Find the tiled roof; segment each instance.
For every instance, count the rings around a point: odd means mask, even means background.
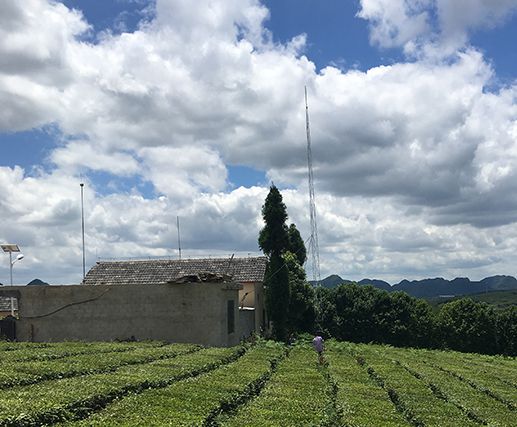
[[[84,280],[85,285],[101,285],[105,284],[112,285],[137,284],[159,284],[174,281],[183,276],[194,275],[205,272],[229,275],[235,281],[240,283],[247,282],[260,282],[264,280],[267,257],[248,257],[246,258],[223,258],[201,259],[167,260],[121,261],[101,261],[91,268]]]

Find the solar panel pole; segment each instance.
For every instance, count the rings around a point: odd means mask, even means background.
[[[13,252],[9,251],[9,255],[10,259],[9,258],[10,264],[10,285],[12,288],[13,284],[13,270],[12,253]],[[10,302],[11,316],[15,317],[14,316],[14,301],[13,297],[10,298]]]
[[[9,252],[10,256],[10,276],[11,286],[13,286],[13,274],[12,276],[13,265],[18,261],[24,258],[24,254],[19,253],[14,261],[12,261],[12,251]],[[15,298],[11,297],[11,314],[14,318],[14,299]]]
[[[24,258],[24,255],[20,253],[18,255],[14,261],[12,259],[12,252],[20,252],[18,245],[14,244],[2,244],[0,246],[3,251],[9,253],[10,273],[10,285],[13,286],[13,265],[18,261]],[[14,299],[12,296],[10,299],[11,314],[14,318]]]
[[[13,286],[13,276],[12,271],[13,267],[12,258],[12,253],[13,252],[9,251],[9,255],[10,259],[9,258],[10,266],[10,285]]]

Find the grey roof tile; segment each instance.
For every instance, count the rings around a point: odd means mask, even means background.
[[[129,261],[101,261],[91,268],[87,274],[83,283],[87,285],[93,285],[156,284],[166,283],[187,275],[193,275],[206,272],[231,276],[233,280],[240,283],[249,282],[262,282],[264,279],[267,261],[267,257],[232,258],[189,259],[179,260],[151,260]]]

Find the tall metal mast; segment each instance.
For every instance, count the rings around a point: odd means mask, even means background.
[[[311,137],[310,130],[307,92],[307,87],[305,85],[305,97],[306,119],[307,150],[308,168],[308,173],[310,208],[310,222],[311,232],[309,240],[308,250],[310,259],[312,274],[312,279],[318,283],[321,281],[320,270],[319,247],[316,214],[316,210],[314,188],[313,168],[312,163]]]

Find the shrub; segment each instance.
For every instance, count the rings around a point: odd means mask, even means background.
[[[496,321],[497,317],[494,309],[485,303],[474,301],[468,298],[462,298],[443,305],[438,315],[438,327],[443,344],[449,348],[465,352],[472,352],[493,354],[497,352],[496,339]]]

